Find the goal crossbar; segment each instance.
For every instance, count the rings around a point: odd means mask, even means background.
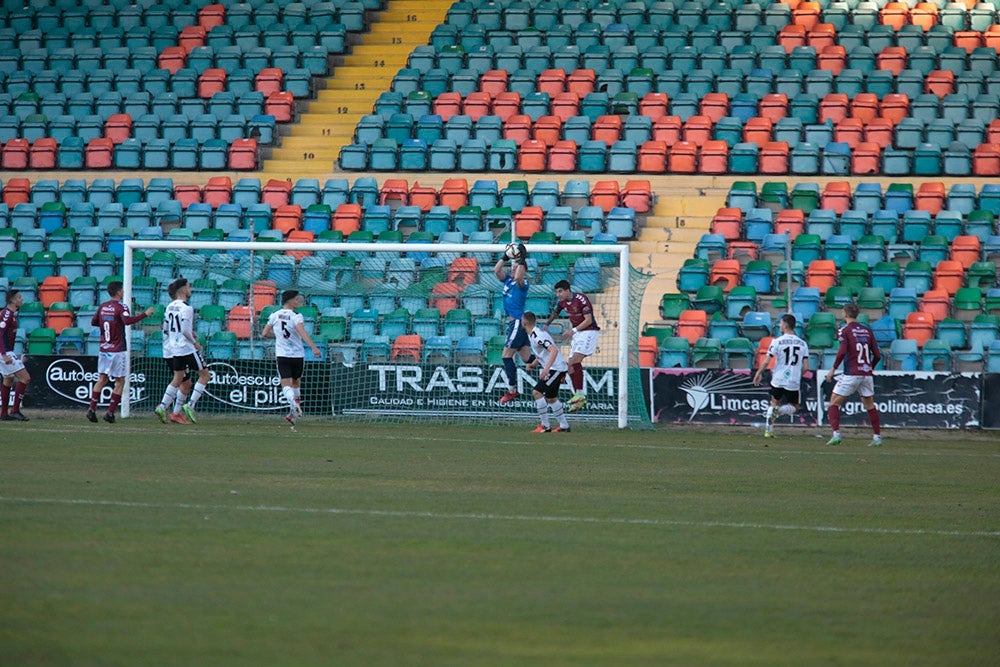
[[[135,250],[182,250],[256,251],[361,252],[428,252],[432,253],[451,252],[463,253],[474,252],[504,252],[506,244],[409,243],[341,242],[336,243],[188,241],[125,240],[123,244],[123,299],[125,304],[132,304],[133,260]],[[628,244],[591,245],[528,244],[529,252],[617,255],[619,272],[618,381],[618,428],[628,427],[629,297],[629,248]],[[130,417],[129,380],[131,372],[131,358],[129,355],[121,411],[124,418]],[[131,327],[127,327],[126,340],[130,340]]]

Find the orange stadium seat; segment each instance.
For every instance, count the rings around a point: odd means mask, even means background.
[[[392,344],[391,359],[394,362],[398,361],[403,362],[409,361],[415,363],[421,362],[422,348],[422,340],[420,334],[404,334],[396,337]]]
[[[950,316],[950,311],[951,297],[946,289],[934,289],[926,292],[922,295],[920,303],[920,311],[937,321],[944,319]]]
[[[848,96],[843,93],[830,93],[823,97],[819,104],[818,113],[818,119],[820,123],[830,119],[834,124],[848,116],[849,100]]]
[[[930,211],[932,215],[936,215],[944,208],[946,193],[944,184],[940,182],[926,182],[919,185],[915,198],[914,208],[918,210]]]
[[[852,149],[863,141],[865,122],[858,118],[849,117],[842,120],[835,125],[834,136],[834,141],[839,142],[847,143]]]
[[[182,208],[185,209],[192,203],[201,203],[202,199],[202,189],[196,185],[175,185],[173,198],[180,201]]]
[[[409,204],[409,183],[404,179],[388,179],[382,183],[379,193],[379,205],[389,205],[389,203],[395,201],[397,205],[404,206]]]
[[[521,97],[519,93],[512,91],[505,91],[497,95],[493,101],[492,108],[492,114],[500,117],[501,121],[505,121],[511,116],[519,113],[521,105]]]
[[[39,288],[39,299],[46,309],[50,308],[53,303],[68,301],[68,279],[64,276],[49,276],[44,278]]]
[[[439,198],[440,205],[447,206],[455,213],[459,208],[468,205],[469,189],[467,180],[463,178],[456,179],[447,179],[443,184],[440,191]]]
[[[579,113],[580,100],[576,92],[564,92],[556,95],[552,100],[551,109],[554,116],[559,118],[562,122],[566,122],[569,118],[580,114]]]
[[[632,209],[639,213],[646,213],[650,211],[652,200],[651,185],[648,180],[628,180],[621,191],[620,198],[621,205]]]
[[[562,120],[559,116],[553,115],[546,115],[538,118],[532,129],[532,138],[545,144],[547,147],[551,147],[561,140],[562,132]]]
[[[113,166],[114,143],[111,139],[104,137],[99,137],[91,140],[87,145],[85,151],[85,166],[89,169],[107,169]],[[4,146],[3,157],[3,164],[4,168],[18,168],[8,164],[7,158],[7,152],[9,144],[15,141],[25,141],[25,167],[27,162],[27,140],[13,140]]]
[[[274,209],[278,207],[289,203],[291,191],[293,185],[291,181],[275,179],[271,179],[264,185],[261,195],[261,202],[268,204]]]
[[[879,101],[877,96],[873,93],[859,93],[850,101],[850,117],[862,120],[864,122],[868,122],[877,117],[879,112]]]
[[[835,210],[839,216],[845,211],[851,208],[852,189],[850,183],[845,181],[836,181],[827,183],[822,192],[820,202],[820,208],[825,209],[830,209]]]
[[[247,303],[253,307],[255,316],[259,314],[264,307],[274,305],[277,299],[277,291],[276,282],[269,280],[258,280],[251,285],[248,294]]]
[[[788,234],[792,240],[804,231],[805,221],[804,211],[797,209],[785,209],[778,212],[775,217],[774,226],[774,233],[779,234]]]
[[[460,93],[452,91],[440,94],[434,101],[433,106],[433,113],[441,117],[442,122],[446,122],[454,116],[461,114],[463,102]]]
[[[651,368],[656,366],[658,354],[658,339],[654,336],[639,336],[639,366]]]
[[[490,114],[490,110],[493,104],[491,92],[473,92],[467,95],[464,101],[463,110],[464,114],[470,116],[473,122],[477,121],[482,117]],[[503,91],[496,94],[503,94]]]
[[[700,103],[699,110],[700,114],[710,119],[713,124],[717,123],[719,119],[729,114],[730,103],[728,95],[724,93],[708,93],[702,99]]]
[[[653,123],[667,114],[669,106],[669,100],[666,93],[650,92],[644,95],[640,101],[639,106],[639,114],[650,118]]]
[[[622,125],[621,117],[617,115],[603,115],[598,117],[594,123],[592,130],[592,139],[596,141],[602,141],[609,146],[620,139],[621,135]]]
[[[486,93],[492,97],[507,90],[509,73],[505,70],[487,70],[480,78],[479,88],[481,92]]]
[[[606,214],[613,208],[619,205],[620,197],[620,188],[617,181],[599,181],[593,185],[591,191],[590,204],[593,206],[600,206]]]
[[[40,137],[32,143],[29,153],[29,168],[34,169],[55,169],[58,150],[58,143],[55,138],[47,137]]]
[[[973,173],[978,176],[995,176],[1000,175],[1000,144],[980,144],[974,152],[973,159]]]
[[[711,223],[711,232],[714,234],[721,234],[727,241],[738,240],[742,235],[742,211],[738,208],[720,208],[713,217]]]
[[[119,144],[131,136],[133,123],[130,114],[113,114],[108,117],[104,127],[104,136],[111,139],[114,144]]]
[[[903,337],[907,339],[916,340],[919,347],[923,347],[924,343],[934,337],[934,328],[935,324],[934,317],[927,313],[919,311],[915,311],[908,314],[905,320],[903,328]]]
[[[934,289],[945,291],[948,295],[952,296],[963,286],[964,280],[965,268],[960,261],[950,260],[945,260],[937,263],[934,274]]]
[[[288,234],[285,240],[290,243],[311,243],[315,241],[315,236],[314,232],[305,230],[291,230]],[[284,254],[294,257],[299,261],[304,257],[311,255],[312,251],[300,250],[288,250]]]
[[[699,163],[699,169],[701,173],[710,174],[724,174],[728,172],[729,150],[727,142],[722,140],[710,140],[704,142],[701,147]]]
[[[685,310],[680,313],[675,333],[677,337],[686,338],[693,345],[697,339],[705,336],[707,325],[707,312],[700,310],[690,310]]]
[[[532,128],[532,121],[530,116],[522,114],[516,114],[507,118],[503,125],[503,138],[512,140],[519,146],[523,143],[531,138]]]
[[[981,245],[978,237],[970,235],[961,235],[956,237],[952,240],[951,247],[951,259],[961,264],[964,269],[968,269],[972,264],[980,260],[981,252]]]
[[[526,172],[540,172],[545,170],[547,158],[547,148],[544,143],[533,139],[524,140],[519,147],[518,154],[518,170]]]
[[[537,80],[536,87],[537,91],[548,93],[552,99],[557,95],[565,92],[567,75],[564,69],[547,69],[540,73]]]
[[[813,287],[818,288],[821,294],[825,294],[828,289],[836,284],[838,271],[834,260],[818,259],[812,261],[808,266],[806,283],[808,287]]]
[[[594,91],[596,80],[596,72],[592,69],[577,69],[572,72],[567,79],[566,86],[567,92],[575,93],[581,98]]]
[[[637,168],[639,172],[646,173],[662,173],[666,170],[667,142],[650,140],[643,143],[638,152],[638,159]]]
[[[438,205],[438,191],[434,188],[430,186],[422,186],[415,181],[409,192],[409,205],[418,206],[424,214],[429,211],[433,206]]]
[[[680,116],[662,116],[653,122],[652,135],[652,140],[657,141],[662,141],[669,147],[681,141],[681,132],[683,125]]]
[[[301,228],[302,218],[302,206],[287,204],[278,207],[273,214],[271,228],[282,232],[283,236],[287,236],[290,232]]]
[[[242,138],[234,140],[231,144],[229,151],[228,164],[231,169],[236,170],[251,170],[256,168],[257,162],[257,141],[253,138]]]
[[[693,115],[684,123],[682,137],[684,142],[689,142],[699,147],[712,138],[713,128],[714,124],[709,116]]]
[[[232,306],[228,312],[226,319],[226,330],[236,334],[238,338],[249,338],[251,334],[251,330],[253,319],[253,313],[250,307],[245,305]]]
[[[908,95],[901,93],[891,93],[883,96],[880,106],[880,117],[887,119],[894,125],[909,115],[909,111],[910,103]]]
[[[203,190],[202,198],[204,202],[210,204],[215,208],[222,204],[226,204],[231,203],[232,189],[232,182],[230,177],[222,176],[224,177],[213,177],[209,178],[207,183]]]
[[[283,89],[284,81],[283,71],[279,68],[262,68],[255,78],[254,89],[267,97],[274,93],[279,92]],[[217,84],[225,82],[225,70],[214,70],[210,69],[205,71],[199,79],[199,97],[209,97],[213,94]],[[223,73],[221,81],[214,73],[218,71]],[[206,87],[205,94],[201,94],[203,83]]]
[[[733,259],[721,259],[714,262],[711,267],[709,280],[711,285],[718,285],[722,287],[724,292],[728,292],[740,283],[742,272],[739,260]],[[719,280],[725,282],[725,285],[719,284]]]
[[[687,141],[678,141],[670,147],[668,159],[668,171],[672,173],[695,173],[697,170],[697,161],[698,149],[697,145]]]
[[[953,93],[955,85],[955,73],[949,70],[936,70],[929,73],[925,80],[925,91],[936,95],[943,98],[945,96]]]
[[[846,67],[847,55],[845,47],[839,45],[831,44],[820,47],[816,47],[818,52],[817,63],[817,69],[831,71],[835,76],[840,74],[842,70]]]
[[[760,162],[759,169],[762,174],[784,174],[788,173],[789,167],[789,146],[787,142],[779,142],[769,141],[763,144],[760,155]]]
[[[882,148],[879,144],[872,142],[861,142],[854,147],[852,151],[851,162],[851,173],[858,175],[878,174],[880,169]]]
[[[332,229],[343,233],[344,237],[348,237],[352,233],[361,229],[362,208],[360,204],[350,204],[342,204],[338,206],[333,215]]]
[[[898,77],[901,71],[906,68],[908,55],[905,48],[897,46],[889,46],[884,48],[877,57],[877,69],[891,71],[894,76]]]
[[[577,146],[576,142],[569,140],[558,141],[549,149],[548,158],[549,169],[558,172],[570,172],[576,170],[577,152]]]
[[[443,317],[448,311],[453,310],[459,307],[458,296],[462,290],[461,286],[452,282],[443,282],[435,284],[428,299],[429,306],[438,310]]]
[[[768,363],[768,349],[774,338],[770,336],[765,336],[759,340],[755,356],[754,367],[759,368],[767,362],[767,369],[773,369],[775,362],[775,358],[771,358]]]
[[[526,206],[520,212],[516,214],[514,219],[516,227],[517,236],[522,239],[530,239],[533,234],[542,231],[544,212],[541,207],[533,206]]]
[[[823,54],[826,49],[836,45],[836,28],[834,24],[828,23],[818,23],[807,31],[807,45],[815,48],[818,54]],[[827,67],[821,67],[821,69],[830,69]]]
[[[467,286],[476,282],[478,278],[479,264],[478,259],[471,257],[458,257],[453,260],[448,273],[448,281]]]
[[[762,117],[750,117],[743,126],[743,141],[757,144],[762,146],[771,140],[773,129],[773,122],[770,118]]]
[[[783,93],[771,93],[763,96],[760,103],[759,112],[759,116],[775,122],[788,115],[789,105],[789,100],[787,94]]]

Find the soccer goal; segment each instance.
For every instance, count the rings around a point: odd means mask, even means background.
[[[538,421],[531,393],[539,371],[528,372],[518,360],[517,380],[521,398],[503,405],[499,401],[508,386],[501,358],[506,324],[501,298],[502,284],[494,274],[494,265],[503,255],[504,243],[342,242],[327,243],[146,241],[125,241],[122,269],[126,300],[135,312],[153,305],[157,314],[132,327],[129,384],[122,403],[123,417],[153,411],[170,379],[162,354],[162,309],[168,304],[167,285],[184,276],[193,286],[189,303],[196,312],[195,326],[212,379],[196,407],[200,415],[283,415],[287,410],[275,371],[274,341],[261,338],[261,332],[284,290],[297,289],[306,299],[301,309],[306,329],[322,352],[316,359],[307,348],[301,398],[305,415],[340,420],[489,423]],[[628,245],[527,244],[529,291],[527,306],[544,325],[556,304],[554,284],[564,279],[591,299],[601,331],[597,351],[583,362],[588,403],[570,418],[578,424],[641,428],[650,426],[649,402],[638,365],[639,316],[647,276],[630,267]],[[557,334],[570,328],[564,314],[548,328],[568,358],[571,344]],[[573,393],[567,379],[563,401]]]

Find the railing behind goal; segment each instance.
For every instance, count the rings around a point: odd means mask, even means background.
[[[492,271],[505,246],[494,244],[126,241],[123,268],[126,301],[136,309],[169,304],[166,287],[173,279],[184,277],[194,286],[190,303],[196,312],[196,331],[213,378],[197,407],[201,414],[282,414],[286,410],[276,376],[272,343],[259,336],[283,289],[297,289],[305,296],[305,326],[323,353],[318,360],[307,351],[302,396],[305,415],[376,421],[393,420],[474,423],[535,420],[531,389],[538,375],[518,366],[519,400],[501,406],[506,380],[499,358],[506,323],[500,296],[502,287]],[[584,362],[589,404],[572,417],[588,424],[636,428],[650,425],[649,406],[638,369],[639,310],[648,277],[629,267],[628,245],[528,245],[530,292],[527,306],[545,323],[556,301],[552,285],[562,277],[591,298],[601,333],[598,351]],[[131,386],[123,398],[122,416],[153,410],[170,379],[161,352],[160,323],[155,317],[134,327],[129,379]],[[558,318],[551,329],[554,334],[569,325]],[[566,357],[570,346],[556,337]]]

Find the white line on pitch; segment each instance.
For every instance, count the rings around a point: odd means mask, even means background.
[[[613,517],[587,517],[531,515],[510,515],[487,513],[444,513],[420,511],[340,508],[319,508],[253,505],[225,505],[182,503],[159,503],[90,499],[72,499],[5,497],[0,496],[0,502],[12,504],[43,504],[114,507],[148,509],[174,509],[208,511],[226,511],[368,516],[398,518],[419,518],[435,520],[458,520],[625,525],[675,527],[716,528],[833,533],[850,533],[892,535],[977,537],[1000,537],[1000,530],[987,530],[899,529],[864,527],[818,526],[745,522],[702,521]]]

